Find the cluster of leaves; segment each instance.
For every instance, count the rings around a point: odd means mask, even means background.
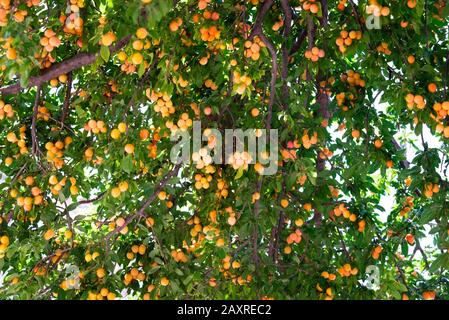
[[[0,4],[0,264],[0,298],[114,299],[126,294],[140,299],[198,298],[221,299],[449,299],[449,229],[448,218],[449,118],[449,4],[444,0],[375,1],[223,0],[69,0],[3,0]],[[172,132],[178,130],[192,131],[191,120],[200,120],[203,129],[279,129],[279,167],[276,174],[261,176],[261,165],[237,170],[231,165],[171,164]],[[381,9],[378,29],[367,29],[367,5]],[[366,282],[368,266],[379,267],[379,288],[373,290]],[[386,210],[379,203],[391,191],[395,204]],[[414,158],[407,160],[407,149],[415,149]],[[431,149],[428,139],[440,145]]]

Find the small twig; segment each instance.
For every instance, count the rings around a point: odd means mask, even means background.
[[[65,121],[66,117],[67,117],[70,106],[71,98],[72,77],[72,72],[69,72],[67,75],[66,90],[65,100],[64,100],[62,113],[60,123],[61,121],[61,129],[63,128]]]
[[[282,84],[282,106],[284,110],[288,108],[289,92],[289,87],[287,82],[288,74],[289,53],[288,44],[288,38],[291,32],[292,25],[292,10],[289,4],[288,0],[281,0],[281,6],[285,16],[284,23],[284,30],[283,35],[284,37],[282,45],[282,68],[281,72]]]
[[[155,200],[159,193],[165,186],[169,181],[170,179],[176,175],[181,167],[181,164],[176,164],[171,171],[165,175],[165,177],[161,180],[153,193],[147,200],[143,202],[139,210],[125,219],[125,223],[121,226],[117,227],[107,235],[105,239],[107,244],[113,236],[118,234],[122,230],[130,223],[139,217],[145,217],[146,219],[145,211],[150,204]]]
[[[39,106],[40,97],[41,93],[41,88],[42,87],[38,86],[36,91],[36,95],[33,109],[32,124],[32,128],[31,132],[32,138],[32,153],[34,156],[42,154],[39,148],[36,130],[36,125]]]
[[[72,71],[80,68],[87,65],[93,64],[97,59],[100,54],[99,52],[95,53],[80,53],[71,58],[60,63],[56,64],[49,68],[43,73],[37,76],[33,76],[29,78],[28,82],[27,87],[41,86],[45,83],[57,77],[62,74],[67,74]],[[22,89],[20,83],[18,83],[5,87],[0,88],[0,93],[5,95],[10,94],[15,94],[19,93]],[[128,35],[123,38],[119,40],[116,44],[109,47],[111,54],[114,53],[122,48],[127,45],[131,38],[131,35]]]

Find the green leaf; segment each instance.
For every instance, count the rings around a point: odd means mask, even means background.
[[[138,75],[140,79],[145,72],[145,67],[144,63],[142,63],[139,65],[138,74]]]
[[[437,257],[437,258],[431,265],[429,269],[429,272],[434,273],[440,268],[449,269],[449,255],[448,253],[444,253]]]
[[[127,173],[131,173],[133,168],[133,163],[132,156],[130,155],[128,155],[122,159],[121,164],[121,169]]]
[[[194,274],[192,274],[188,275],[183,281],[184,286],[185,285],[189,284],[192,280],[194,276]]]
[[[235,176],[234,180],[237,180],[241,178],[243,174],[244,170],[244,168],[242,167],[240,167],[237,172],[236,176]]]
[[[105,62],[108,62],[110,57],[110,52],[109,47],[105,46],[101,46],[100,53],[100,54],[102,58]]]

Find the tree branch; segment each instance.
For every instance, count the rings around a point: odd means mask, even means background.
[[[146,217],[144,212],[149,205],[155,200],[159,193],[169,181],[173,177],[177,174],[182,164],[176,164],[170,172],[167,173],[164,177],[159,183],[152,195],[144,202],[142,204],[139,210],[134,214],[129,216],[125,219],[125,223],[121,226],[117,227],[106,236],[106,243],[115,235],[119,233],[123,229],[130,223],[139,217]]]
[[[32,125],[31,131],[32,141],[32,155],[36,156],[40,154],[40,150],[39,148],[36,129],[36,125],[39,106],[40,97],[41,93],[41,88],[39,85],[36,91],[36,95],[34,104],[33,108]]]
[[[56,78],[60,75],[69,73],[74,70],[78,69],[84,66],[89,65],[95,62],[99,55],[99,52],[95,53],[82,53],[78,54],[73,57],[58,64],[54,65],[42,73],[41,75],[37,76],[30,77],[28,81],[27,87],[41,86],[52,79]],[[131,35],[128,35],[123,38],[119,40],[116,44],[109,47],[110,52],[113,53],[119,50],[128,44],[127,43],[131,40]],[[5,95],[10,94],[15,94],[19,93],[22,89],[19,83],[13,85],[1,88],[0,89],[0,93]]]
[[[288,73],[289,51],[287,47],[288,43],[288,38],[291,32],[292,12],[290,5],[288,0],[281,0],[281,6],[284,13],[284,30],[283,35],[284,37],[282,47],[282,68],[281,72],[282,84],[282,106],[284,110],[288,108],[289,92],[289,88],[287,83]]]
[[[69,72],[67,75],[66,92],[65,99],[63,104],[63,108],[60,123],[61,121],[61,130],[64,125],[65,120],[68,114],[68,112],[70,105],[71,96],[72,78],[72,72]]]

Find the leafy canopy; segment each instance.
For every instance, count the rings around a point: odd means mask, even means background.
[[[125,293],[140,299],[196,298],[355,299],[449,299],[448,153],[449,125],[449,46],[448,3],[444,0],[320,0],[178,0],[69,0],[0,0],[0,193],[0,243],[1,298],[113,299]],[[279,168],[275,175],[263,175],[262,164],[235,160],[234,166],[203,163],[174,165],[169,160],[172,147],[171,132],[191,132],[193,120],[201,120],[202,128],[279,129]],[[378,268],[379,286],[376,291],[364,281],[372,278],[370,265]],[[214,135],[209,135],[208,145],[214,144]]]

